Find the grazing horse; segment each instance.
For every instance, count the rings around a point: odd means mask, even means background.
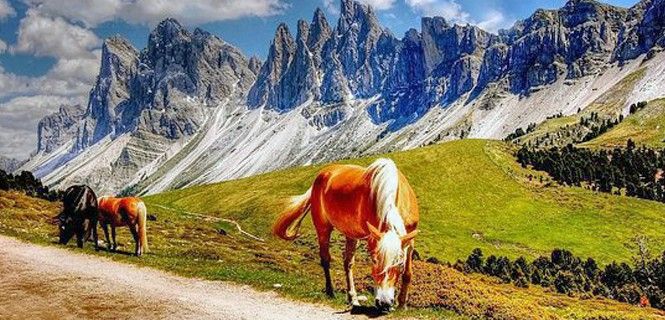
[[[99,200],[99,223],[102,225],[109,251],[114,251],[117,249],[116,234],[116,227],[127,226],[132,234],[135,244],[135,255],[140,256],[148,250],[146,230],[147,211],[144,202],[138,198],[132,197],[125,198],[101,197]],[[108,227],[111,226],[112,242],[109,236]]]
[[[97,198],[92,189],[84,185],[77,185],[69,187],[65,192],[63,199],[63,211],[53,219],[59,226],[59,244],[67,244],[72,237],[76,235],[78,248],[82,248],[85,240],[86,228],[85,224],[88,223],[88,228],[92,230],[93,240],[95,244],[95,249],[98,249],[98,238],[96,229],[98,218],[98,205]]]
[[[291,205],[277,220],[273,227],[273,233],[282,239],[293,240],[298,237],[298,230],[303,219],[310,210],[317,234],[321,264],[324,272],[326,284],[326,292],[330,297],[334,296],[330,273],[330,260],[329,245],[331,233],[335,228],[346,237],[344,261],[349,303],[353,306],[359,306],[353,278],[354,255],[358,240],[367,239],[369,252],[373,260],[372,275],[375,284],[375,303],[378,309],[384,312],[390,310],[394,302],[396,282],[401,274],[402,279],[398,302],[400,307],[406,307],[408,291],[412,276],[412,256],[419,215],[416,197],[406,178],[399,172],[394,162],[388,159],[378,159],[367,168],[351,165],[331,165],[320,171],[312,186],[305,194],[293,198]]]

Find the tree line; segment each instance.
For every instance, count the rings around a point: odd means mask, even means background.
[[[24,192],[29,196],[44,199],[50,201],[60,200],[62,195],[60,191],[51,190],[42,184],[41,180],[34,177],[32,173],[27,171],[23,171],[19,174],[13,175],[15,174],[8,173],[3,170],[0,170],[0,189],[5,191],[12,190]]]
[[[638,148],[632,140],[628,140],[626,148],[616,148],[612,150],[593,150],[574,147],[571,143],[564,148],[553,147],[549,149],[533,149],[523,146],[516,154],[518,162],[524,167],[531,166],[536,170],[545,171],[557,182],[570,186],[584,186],[595,191],[605,192],[665,202],[665,150],[657,150],[643,146]]]
[[[485,257],[480,249],[475,248],[465,261],[459,261],[453,266],[458,270],[468,273],[479,273],[498,278],[505,283],[512,283],[519,287],[528,287],[534,285],[553,289],[560,293],[585,297],[603,297],[627,303],[654,307],[665,311],[665,251],[659,258],[652,258],[645,246],[640,246],[640,254],[633,259],[633,264],[613,262],[601,268],[593,258],[582,259],[576,256],[568,250],[558,249],[553,250],[549,257],[542,256],[528,263],[524,257],[520,257],[513,261],[504,256],[496,256],[492,255]]]

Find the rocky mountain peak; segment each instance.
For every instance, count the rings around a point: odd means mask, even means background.
[[[308,39],[310,32],[310,26],[307,22],[303,20],[299,20],[297,24],[297,30],[296,41],[297,43],[302,41],[306,45],[308,41]]]
[[[256,56],[252,56],[249,61],[248,66],[249,69],[256,75],[258,75],[260,71],[262,64],[262,62],[260,58]]]
[[[317,8],[315,12],[309,27],[309,35],[307,39],[307,46],[312,54],[314,59],[315,65],[320,66],[322,61],[321,60],[321,56],[323,48],[325,44],[329,39],[332,33],[332,30],[326,18],[324,13],[321,9]]]
[[[373,8],[371,6],[352,0],[342,0],[341,5],[340,16],[338,21],[337,30],[338,34],[342,35],[350,31],[368,33],[381,28]]]

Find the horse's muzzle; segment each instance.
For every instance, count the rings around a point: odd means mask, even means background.
[[[378,299],[376,299],[375,304],[376,308],[382,313],[388,313],[390,310],[391,312],[392,306],[394,301],[385,302]]]

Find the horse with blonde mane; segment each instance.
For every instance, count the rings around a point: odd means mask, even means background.
[[[419,216],[417,201],[415,194],[404,175],[400,173],[393,161],[386,159],[379,159],[366,168],[353,165],[331,165],[320,171],[311,187],[305,194],[293,198],[290,207],[282,213],[273,226],[273,233],[280,238],[291,241],[297,238],[301,223],[306,214],[311,211],[312,219],[317,233],[321,265],[324,271],[326,292],[330,297],[334,296],[330,272],[330,261],[329,244],[332,230],[336,229],[346,237],[344,256],[344,266],[348,291],[347,299],[352,306],[360,306],[354,284],[353,273],[354,255],[358,240],[367,239],[368,249],[373,261],[372,276],[375,283],[375,303],[377,308],[384,312],[391,309],[395,301],[395,286],[401,275],[401,286],[398,298],[398,304],[402,309],[406,306],[408,291],[412,276],[412,257]]]
[[[147,215],[146,207],[142,200],[134,197],[122,198],[107,197],[99,197],[98,211],[99,209],[99,223],[102,225],[109,251],[114,251],[117,249],[116,234],[116,227],[127,226],[132,234],[135,244],[135,255],[140,256],[148,250],[146,229]],[[108,226],[112,227],[111,228],[112,239],[109,238]]]

